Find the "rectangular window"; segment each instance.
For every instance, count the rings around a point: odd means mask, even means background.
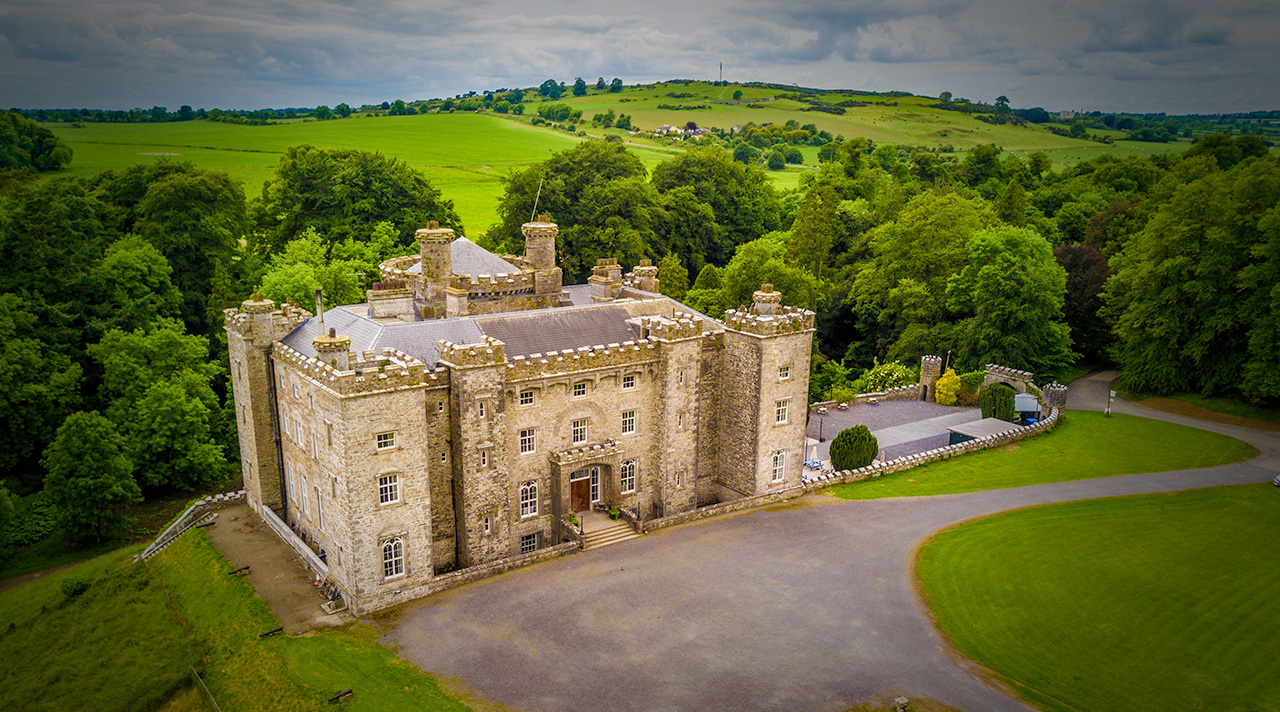
[[[685,377],[685,373],[684,369],[680,369],[678,373],[678,383],[683,385]]]
[[[622,412],[622,434],[628,434],[635,433],[636,429],[636,417],[634,409]]]
[[[383,556],[384,578],[392,578],[405,574],[403,540],[397,537],[383,542],[382,548]]]
[[[520,450],[522,454],[532,453],[536,451],[536,428],[522,429],[519,434]]]
[[[326,422],[326,437],[327,447],[332,448],[333,446],[333,424],[329,422]]]
[[[438,404],[438,413],[443,413],[444,411],[444,401],[439,401]]]
[[[286,387],[286,383],[285,378],[282,374],[278,378],[278,385],[280,391],[284,391]]]
[[[380,433],[376,435],[376,445],[378,450],[385,450],[395,448],[395,432],[387,432],[385,433]]]
[[[622,384],[622,389],[627,390],[634,389],[636,385],[636,376],[633,374],[623,375]]]
[[[398,474],[379,476],[379,504],[388,504],[398,502],[400,498],[398,482]]]
[[[572,442],[575,444],[587,442],[588,437],[588,419],[579,419],[572,421]]]
[[[634,460],[629,460],[622,463],[620,474],[620,490],[624,493],[630,493],[635,491],[636,487],[636,468]]]
[[[491,517],[485,516],[483,519],[483,533],[488,534],[491,532]]]
[[[309,519],[310,517],[308,486],[304,476],[301,471],[298,472],[301,498],[301,511],[306,514]]]
[[[520,393],[519,400],[519,404],[523,406],[531,405],[534,403],[535,395],[535,391],[531,389],[529,390],[525,390]]]
[[[537,533],[522,535],[520,541],[520,553],[523,554],[530,553],[536,551],[537,545]]]
[[[773,453],[772,482],[780,482],[784,479],[786,466],[786,451],[777,451]]]
[[[488,467],[488,452],[483,449],[480,453],[480,463],[481,467]]]
[[[317,508],[318,527],[321,532],[325,530],[322,495],[319,485],[315,485],[315,492]]]
[[[683,430],[683,413],[677,413],[677,426],[678,430]]]
[[[775,408],[775,422],[779,424],[788,422],[788,415],[790,400],[789,398],[776,401]]]
[[[484,401],[480,401],[477,403],[478,409],[478,417],[484,418],[486,413],[485,409],[485,405]]]
[[[292,463],[288,460],[285,460],[285,466],[286,482],[289,500],[295,500],[296,498],[294,483],[294,476]]]
[[[295,400],[300,398],[299,388],[297,384],[292,385],[292,395]]]
[[[308,402],[310,410],[314,410],[315,405],[314,404],[314,395],[309,393],[308,396]]]
[[[446,451],[442,451],[440,457],[441,464],[442,463],[446,463],[447,461],[447,453]]]
[[[536,482],[528,482],[521,485],[519,494],[520,504],[520,513],[521,517],[535,516],[538,512],[538,495]]]
[[[788,380],[790,377],[790,365],[779,366],[778,372],[778,376],[779,380]]]
[[[574,383],[572,389],[572,394],[574,398],[585,397],[587,390],[587,383],[585,382]]]

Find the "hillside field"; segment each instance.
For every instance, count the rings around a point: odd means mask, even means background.
[[[68,174],[79,176],[164,158],[190,161],[200,167],[226,171],[244,186],[247,198],[259,196],[263,182],[272,175],[280,154],[290,146],[308,143],[324,148],[378,151],[420,169],[454,205],[469,235],[481,234],[497,221],[495,206],[503,193],[502,179],[584,139],[565,131],[531,124],[538,102],[527,104],[525,117],[487,113],[437,113],[408,116],[355,115],[344,120],[283,122],[264,126],[243,126],[206,121],[130,124],[85,123],[81,129],[67,124],[48,124],[75,152]],[[1119,141],[1113,146],[1055,135],[1043,127],[986,124],[967,114],[935,108],[936,98],[848,93],[823,94],[821,100],[831,103],[853,99],[868,105],[848,108],[845,115],[806,110],[807,104],[777,97],[787,92],[756,86],[668,82],[603,93],[591,88],[585,97],[563,96],[560,101],[584,112],[580,128],[591,137],[620,136],[649,170],[684,146],[682,142],[590,126],[591,116],[610,110],[631,115],[636,128],[647,131],[663,124],[729,128],[749,122],[780,124],[792,119],[847,138],[864,136],[879,144],[907,145],[958,153],[992,142],[1017,156],[1044,150],[1058,168],[1102,154],[1139,155],[1186,149],[1187,143],[1159,144]],[[817,147],[803,146],[804,165],[769,173],[779,189],[796,188],[803,173],[817,164]],[[731,100],[734,90],[744,91],[742,103],[710,103]],[[704,109],[657,108],[661,106],[708,106]],[[692,97],[673,98],[671,94],[688,94]]]

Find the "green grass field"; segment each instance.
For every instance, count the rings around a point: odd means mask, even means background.
[[[91,709],[174,656],[191,647],[210,691],[224,710],[329,710],[328,697],[352,687],[356,695],[341,706],[350,710],[467,710],[426,675],[377,642],[378,631],[365,622],[302,637],[278,635],[263,639],[257,635],[280,625],[246,580],[226,574],[231,568],[200,530],[191,530],[144,566],[130,561],[138,547],[118,551],[0,593],[0,663],[0,709],[43,710]],[[150,691],[169,690],[186,681],[186,668],[172,664],[150,678]],[[58,588],[67,575],[91,579],[89,590],[68,602]],[[192,697],[184,693],[166,712],[190,708]],[[109,709],[142,709],[141,704],[113,705]],[[138,703],[139,686],[130,699]]]
[[[1065,414],[1062,422],[1047,434],[1023,440],[1011,448],[981,451],[882,477],[825,488],[826,493],[846,499],[869,499],[899,496],[917,496],[966,492],[1131,474],[1207,467],[1241,461],[1257,454],[1252,446],[1232,438],[1198,429],[1131,416],[1072,411]]]
[[[934,536],[918,552],[917,570],[922,590],[943,632],[961,653],[983,663],[1035,705],[1048,710],[1106,712],[1169,712],[1201,710],[1220,712],[1274,712],[1280,709],[1280,557],[1276,549],[1276,522],[1280,521],[1280,489],[1261,484],[1040,506],[959,525]]]

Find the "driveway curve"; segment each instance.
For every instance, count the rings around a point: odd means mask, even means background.
[[[629,542],[522,569],[406,605],[386,640],[410,660],[471,702],[533,712],[569,710],[804,710],[815,712],[843,710],[876,695],[931,697],[969,712],[1031,710],[955,662],[915,592],[911,568],[915,548],[932,533],[958,522],[1024,506],[1081,499],[1268,481],[1280,460],[1280,435],[1174,416],[1120,401],[1114,410],[1205,428],[1247,440],[1261,451],[1255,460],[1212,468],[1086,480],[965,494],[858,501],[813,497],[737,516],[672,528]],[[1101,411],[1112,374],[1103,373],[1073,384],[1068,407]]]

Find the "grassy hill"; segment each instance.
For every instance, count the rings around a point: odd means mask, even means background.
[[[501,179],[583,139],[563,130],[531,125],[537,104],[527,105],[525,117],[487,113],[434,113],[411,116],[375,116],[360,113],[344,120],[283,122],[264,126],[245,126],[203,121],[133,124],[88,123],[77,129],[68,124],[50,124],[50,128],[75,151],[69,174],[84,175],[168,157],[227,172],[244,185],[248,197],[257,197],[285,148],[306,142],[324,148],[351,148],[382,152],[418,168],[452,201],[470,234],[481,233],[496,221],[495,205],[502,194]],[[581,110],[587,123],[578,126],[591,136],[620,135],[649,169],[684,145],[679,142],[611,129],[591,128],[590,117],[610,110],[631,115],[636,128],[647,132],[663,124],[728,128],[750,122],[780,124],[793,119],[845,137],[863,136],[882,144],[907,145],[957,152],[992,143],[1016,154],[1045,150],[1059,167],[1108,152],[1124,155],[1183,150],[1187,144],[1157,144],[1119,141],[1113,146],[1056,135],[1043,126],[986,124],[969,114],[935,108],[936,99],[906,95],[832,92],[820,96],[823,103],[858,102],[842,115],[807,110],[811,105],[785,97],[786,90],[756,85],[715,86],[704,82],[667,82],[610,92],[589,88],[587,96],[566,95],[559,100]],[[817,164],[817,147],[803,147],[805,165],[771,173],[778,188],[795,188],[802,173]],[[738,90],[744,92],[740,101],[731,99]]]

